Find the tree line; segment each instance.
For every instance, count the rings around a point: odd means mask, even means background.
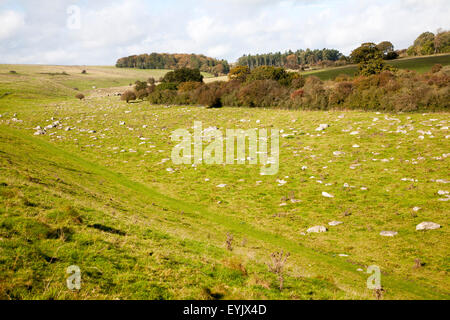
[[[420,35],[414,42],[414,44],[407,49],[407,55],[411,56],[430,55],[442,53],[450,53],[450,31],[445,31],[440,29],[436,34],[429,32],[425,32]]]
[[[334,64],[340,60],[343,64],[345,61],[345,56],[337,50],[333,49],[323,49],[321,50],[317,49],[313,50],[309,49],[305,50],[301,49],[294,52],[290,50],[283,53],[279,52],[263,54],[249,55],[245,55],[239,58],[237,64],[241,66],[246,66],[252,69],[261,66],[270,66],[283,67],[289,69],[302,69],[308,65],[315,65],[327,62],[330,64]]]
[[[198,69],[203,72],[211,73],[217,75],[221,75],[228,74],[230,67],[226,60],[219,60],[202,55],[190,54],[182,54],[153,53],[149,54],[133,55],[132,56],[120,58],[116,63],[116,67],[121,68],[155,69],[172,69],[187,68]]]

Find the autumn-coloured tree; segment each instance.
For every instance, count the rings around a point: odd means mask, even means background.
[[[358,63],[365,62],[375,59],[379,59],[383,57],[383,55],[382,51],[378,48],[376,44],[372,43],[363,43],[361,46],[352,51],[351,56],[350,54],[351,59],[354,63]]]
[[[233,68],[230,71],[228,76],[230,80],[236,80],[244,82],[249,74],[250,74],[250,68],[247,66],[237,66]]]

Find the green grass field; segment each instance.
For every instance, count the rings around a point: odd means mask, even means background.
[[[7,92],[12,93],[16,99],[33,99],[39,97],[64,99],[68,97],[71,98],[79,91],[83,92],[92,90],[94,88],[103,88],[128,86],[135,83],[137,80],[144,81],[151,77],[157,80],[171,70],[147,70],[139,69],[117,68],[110,66],[56,66],[34,65],[10,65],[0,64],[0,96]],[[205,79],[213,78],[212,74],[203,73]],[[82,70],[86,70],[88,74],[82,74]],[[14,71],[18,74],[11,74],[10,71]]]
[[[450,65],[450,54],[444,55],[439,55],[420,57],[409,58],[405,58],[387,62],[387,63],[396,67],[400,69],[404,69],[413,70],[419,73],[429,72],[434,64],[440,64],[444,66]],[[356,65],[351,65],[342,67],[332,68],[309,71],[303,73],[305,76],[312,75],[319,77],[322,80],[334,80],[338,76],[342,74],[350,76],[353,76],[357,73],[358,69]]]
[[[87,67],[89,80],[73,69],[47,66],[4,66],[0,67],[0,93],[12,92],[0,99],[0,298],[7,299],[375,299],[374,292],[366,287],[368,265],[381,267],[384,299],[449,299],[449,243],[447,194],[450,168],[448,160],[449,114],[388,114],[361,112],[317,112],[240,108],[208,109],[190,106],[152,106],[146,102],[126,104],[117,97],[95,95],[92,87],[121,86],[163,71],[124,70],[105,67]],[[171,131],[181,128],[191,129],[195,121],[203,121],[203,129],[214,125],[220,129],[277,128],[284,130],[280,139],[280,170],[276,176],[261,176],[259,165],[176,165],[171,162]],[[269,271],[270,254],[278,251],[290,252],[284,272],[284,288],[280,292],[277,276]],[[67,267],[79,265],[82,275],[82,290],[72,291],[66,287]],[[443,226],[437,230],[417,232],[415,227],[423,221],[432,221]],[[83,87],[88,98],[83,101],[74,100],[72,86]],[[44,135],[34,136],[37,126],[45,127],[56,121],[60,122]],[[305,234],[311,226],[327,226],[328,233]],[[399,234],[393,238],[379,236],[381,231],[395,231]],[[231,252],[226,247],[227,233],[234,235]],[[315,128],[324,123],[331,126],[318,133]],[[70,76],[40,74],[66,71]],[[322,191],[332,194],[335,198],[323,198]],[[331,221],[344,222],[337,226],[328,226]],[[10,69],[17,71],[18,75],[9,74]]]

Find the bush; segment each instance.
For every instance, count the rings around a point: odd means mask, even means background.
[[[394,60],[398,58],[399,57],[399,53],[395,51],[390,51],[392,52],[387,53],[384,58],[386,60]]]
[[[150,79],[149,77],[147,81],[150,85],[154,85],[156,82],[154,78],[153,77],[150,77]]]
[[[283,93],[287,93],[287,90],[282,88],[280,84],[276,81],[272,80],[256,80],[241,87],[239,91],[238,96],[240,103],[245,106],[252,107],[269,107],[276,106],[281,99]]]
[[[155,90],[154,92],[147,97],[148,101],[152,104],[172,104],[176,103],[177,95],[177,91],[173,90]],[[161,86],[157,86],[157,88],[159,87]]]
[[[395,68],[389,65],[386,65],[382,58],[378,58],[376,59],[372,59],[367,61],[363,61],[359,63],[359,72],[361,75],[368,76],[381,73],[382,71],[389,70],[394,70]]]
[[[302,75],[298,74],[296,74],[295,78],[292,80],[291,85],[292,88],[297,89],[303,88],[303,87],[305,84],[306,80]]]
[[[188,82],[184,82],[182,83],[178,86],[178,90],[181,92],[190,92],[195,90],[202,86],[202,83],[197,82],[193,82],[192,81]]]
[[[353,90],[353,83],[349,81],[341,81],[343,82],[338,82],[335,87],[331,92],[329,96],[329,101],[330,105],[336,106],[344,103],[345,101],[352,92]]]
[[[83,94],[79,93],[75,96],[75,97],[80,100],[86,99],[85,98],[85,96]]]
[[[87,74],[87,71],[86,70],[82,70],[81,74]]]
[[[148,98],[149,93],[146,89],[142,89],[136,92],[136,98],[142,100],[144,100],[147,96]]]
[[[135,89],[138,93],[140,91],[144,91],[146,90],[148,86],[147,82],[143,81],[136,81],[135,84]]]
[[[431,71],[432,73],[436,73],[442,70],[443,66],[440,64],[436,64],[432,67]]]
[[[166,82],[164,82],[160,84],[155,88],[156,91],[173,90],[177,90],[178,88],[178,84],[176,83]]]
[[[235,80],[243,82],[246,81],[247,77],[250,73],[250,70],[248,66],[237,66],[233,68],[230,71],[228,76],[230,80]]]
[[[184,82],[203,82],[203,77],[201,74],[199,69],[181,68],[174,71],[172,71],[168,73],[163,77],[162,82],[167,83],[176,83],[178,84]]]
[[[17,74],[17,72],[13,70],[9,71],[10,74]]]
[[[302,106],[303,108],[323,110],[327,109],[328,103],[328,98],[326,90],[324,88],[323,82],[318,78],[314,76],[309,76],[306,80],[304,87],[303,86],[304,92],[304,96],[301,100]]]
[[[129,103],[129,101],[136,100],[137,97],[136,96],[135,92],[130,90],[126,90],[121,96],[121,100],[126,102]]]
[[[208,106],[210,108],[219,108],[223,105],[221,100],[222,92],[223,94],[222,88],[222,84],[219,82],[214,82],[207,85],[204,85],[198,88],[197,89],[194,96],[198,102],[200,104]]]
[[[288,73],[285,69],[280,67],[266,66],[261,66],[252,70],[250,74],[247,78],[247,82],[249,82],[259,80],[271,80],[280,82],[289,78],[289,74]]]

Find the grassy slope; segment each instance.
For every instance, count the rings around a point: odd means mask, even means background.
[[[448,298],[448,260],[447,203],[438,202],[436,193],[442,187],[430,180],[444,178],[448,168],[447,160],[436,161],[431,158],[446,152],[445,132],[435,125],[445,125],[448,114],[396,116],[409,131],[407,135],[388,133],[397,128],[397,122],[372,113],[349,112],[341,120],[336,112],[302,112],[250,109],[205,110],[201,108],[176,108],[150,107],[146,103],[127,105],[114,98],[91,99],[85,102],[52,99],[20,102],[15,96],[0,99],[0,150],[2,164],[0,174],[0,248],[1,252],[0,291],[5,298],[198,298],[276,298],[307,299],[372,298],[372,293],[364,287],[367,275],[356,270],[375,263],[383,268],[383,283],[388,298]],[[177,166],[161,161],[170,156],[170,132],[176,128],[192,126],[194,119],[203,121],[205,126],[250,128],[260,119],[263,127],[276,126],[294,134],[293,138],[283,138],[280,174],[274,177],[260,177],[258,168],[250,166],[201,166],[197,168]],[[286,288],[281,294],[276,288],[276,277],[265,268],[270,253],[281,249],[292,252],[287,268]],[[77,295],[64,288],[65,268],[72,264],[78,264],[83,270],[83,290]],[[48,123],[52,116],[75,128],[72,132],[53,129],[54,134],[35,139],[30,128]],[[300,232],[313,225],[324,224],[332,220],[342,220],[344,224],[320,235],[301,236]],[[414,232],[415,224],[427,220],[435,221],[445,226],[441,230],[425,233]],[[280,199],[292,191],[302,200],[302,204],[279,207]],[[319,123],[331,123],[333,127],[320,137],[310,136]],[[235,235],[234,250],[231,254],[223,248],[227,231]],[[418,141],[415,131],[420,129],[432,130],[435,138]],[[380,230],[398,230],[400,235],[392,240],[378,236]],[[361,130],[361,136],[352,137],[340,130],[351,128]],[[127,233],[121,235],[99,230],[103,225]],[[412,269],[416,257],[427,264],[421,269]],[[337,197],[326,201],[320,194],[325,189]],[[276,178],[289,180],[287,187],[277,187]],[[346,151],[346,156],[339,158],[331,156],[334,150]],[[395,157],[388,165],[371,160]],[[354,191],[342,188],[344,181],[358,187]],[[401,182],[404,177],[418,178],[418,183]],[[423,209],[415,216],[410,212],[415,204]],[[363,165],[355,170],[347,169],[355,161]],[[149,137],[150,141],[141,146],[139,136]],[[419,155],[425,158],[415,165],[410,162]],[[333,185],[329,188],[317,183],[316,178]],[[220,182],[229,185],[224,189],[215,188]],[[368,186],[369,192],[358,191],[359,186]],[[350,148],[355,141],[361,145],[360,149]],[[11,121],[14,112],[22,122]],[[350,211],[352,216],[342,217],[343,211]],[[298,168],[304,165],[309,166],[305,173]],[[175,174],[165,171],[169,167],[175,168]],[[340,253],[350,254],[348,258],[338,257]],[[97,133],[89,133],[84,129],[95,129]],[[127,126],[120,126],[119,121],[126,121]],[[121,149],[138,151],[121,153]],[[381,118],[375,125],[373,117]]]
[[[417,72],[422,73],[429,72],[434,64],[441,64],[444,66],[450,65],[450,55],[437,55],[422,57],[407,58],[390,61],[388,63],[400,69],[406,69],[413,70]],[[341,74],[352,76],[357,72],[357,66],[353,65],[341,67],[310,71],[302,73],[305,75],[314,75],[318,77],[322,80],[330,80],[334,79]]]
[[[57,66],[35,65],[0,65],[0,96],[6,92],[10,92],[14,94],[16,98],[23,98],[27,99],[45,96],[45,97],[64,98],[74,96],[77,92],[74,88],[78,89],[82,92],[91,91],[93,87],[100,88],[104,88],[126,86],[138,80],[144,81],[151,77],[158,79],[171,70],[148,70],[121,68],[117,68],[109,66]],[[207,79],[213,76],[207,73],[203,73],[204,77]],[[8,73],[13,70],[17,72],[17,75],[12,75]],[[88,74],[81,74],[82,70],[86,70]],[[61,75],[64,71],[69,75]],[[14,81],[10,81],[13,76]]]

